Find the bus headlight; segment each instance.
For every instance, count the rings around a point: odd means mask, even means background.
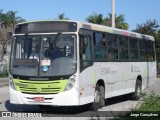
[[[65,91],[67,91],[73,88],[74,85],[76,80],[74,79],[76,78],[71,78],[68,80],[68,84],[66,86]]]
[[[75,83],[75,79],[73,78],[71,78],[70,81],[71,83]]]
[[[15,86],[13,82],[13,77],[9,77],[9,84],[11,88],[15,90]]]

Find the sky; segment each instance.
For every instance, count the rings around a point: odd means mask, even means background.
[[[86,19],[90,14],[91,16],[94,12],[98,14],[103,14],[104,17],[108,16],[108,13],[111,13],[111,6],[112,0],[0,0],[0,9],[2,9],[4,13],[5,13],[11,10],[13,11],[17,11],[17,16],[19,16],[28,21],[39,20],[49,20],[58,18],[58,15],[64,13],[66,18],[67,17],[71,20],[85,21],[86,23]],[[129,30],[132,31],[130,30],[136,29],[137,24],[141,24],[146,22],[146,21],[152,19],[150,20],[156,19],[159,23],[160,25],[160,0],[115,0],[115,11],[117,15],[123,14],[125,16],[125,20],[129,25]]]

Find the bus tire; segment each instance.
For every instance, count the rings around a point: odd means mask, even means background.
[[[132,100],[136,100],[136,101],[140,99],[140,95],[142,88],[142,82],[139,80],[136,81],[135,91],[132,95],[131,98]]]
[[[104,107],[105,105],[105,91],[104,86],[100,86],[100,107]]]
[[[90,110],[93,111],[97,111],[99,109],[100,105],[100,88],[99,84],[97,84],[95,89],[94,96],[94,101],[91,105]]]
[[[101,107],[105,106],[105,95],[104,86],[99,86],[99,84],[97,84],[95,90],[94,97],[94,101],[91,106],[90,110],[95,111],[96,111]]]

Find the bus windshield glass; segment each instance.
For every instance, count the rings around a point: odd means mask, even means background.
[[[55,76],[70,75],[74,73],[76,69],[76,51],[75,47],[76,43],[76,35],[72,34],[55,34],[53,35],[33,35],[15,36],[13,39],[13,44],[11,60],[11,70],[10,70],[13,75],[24,76],[42,77],[45,76],[49,77],[51,76]]]

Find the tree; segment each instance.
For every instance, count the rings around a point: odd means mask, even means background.
[[[93,13],[93,15],[89,15],[86,19],[87,22],[92,23],[99,24],[103,24],[104,23],[104,19],[102,14],[99,14]]]
[[[3,13],[3,10],[0,9],[0,52],[1,50],[0,57],[0,62],[3,58],[3,48],[5,48],[4,46],[11,44],[11,34],[9,33],[12,33],[14,28],[15,24],[23,20],[24,22],[25,20],[20,17],[16,16],[17,12],[15,11],[8,11],[7,13]],[[9,52],[8,50],[7,52]]]
[[[124,15],[120,14],[119,16],[115,15],[115,27],[121,29],[128,30],[128,26],[129,27],[128,23],[125,22],[125,20]],[[110,26],[111,28],[112,14],[110,13],[108,13],[108,18],[107,16],[104,20],[104,25]]]
[[[99,14],[93,13],[93,15],[89,15],[86,19],[87,22],[92,23],[104,25],[109,26],[111,27],[112,15],[110,12],[108,15],[109,16],[105,18],[104,19],[102,14]],[[124,15],[120,14],[119,16],[115,16],[115,27],[121,29],[127,30],[129,26],[128,23],[125,22],[125,20]]]
[[[11,26],[11,22],[8,15],[7,14],[3,14],[3,12],[0,16],[0,21],[2,30],[3,28],[7,28],[6,29],[10,26]]]
[[[26,20],[22,18],[16,22],[19,23],[26,22]]]
[[[9,11],[5,14],[7,15],[9,20],[12,25],[12,28],[14,28],[15,24],[19,22],[17,21],[20,21],[22,18],[18,16],[16,16],[17,12],[18,11]]]
[[[147,20],[146,23],[141,24],[137,24],[137,26],[135,30],[133,30],[133,32],[137,32],[143,34],[151,35],[154,36],[158,30],[159,26],[157,21],[155,20]]]
[[[11,27],[12,29],[12,31],[15,25],[16,24],[20,22],[24,22],[26,20],[21,18],[22,17],[16,16],[17,12],[18,11],[8,11],[7,13],[3,13],[3,10],[0,10],[0,22],[2,30],[4,28],[8,29],[6,28]]]
[[[64,13],[60,14],[58,16],[59,21],[60,20],[69,20],[69,18],[66,18]]]

